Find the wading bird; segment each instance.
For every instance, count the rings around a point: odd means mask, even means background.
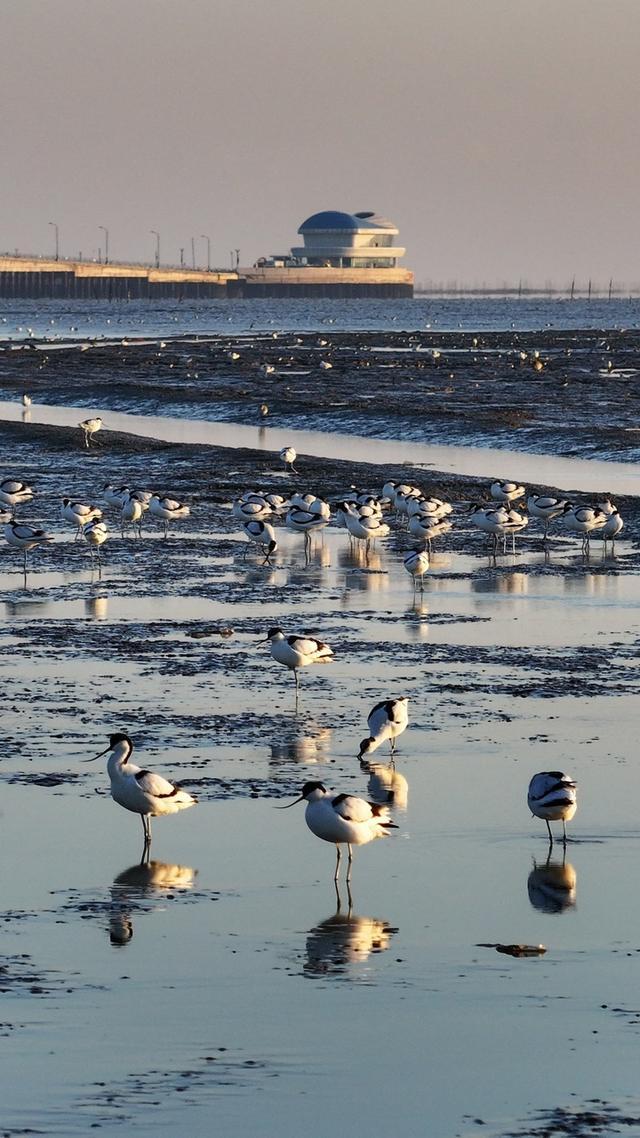
[[[359,759],[371,754],[385,741],[389,740],[392,760],[395,754],[395,739],[406,730],[408,723],[408,697],[400,697],[379,702],[372,709],[368,716],[369,737],[362,740],[360,744]]]
[[[390,830],[399,828],[389,818],[386,806],[368,802],[361,798],[343,794],[332,797],[321,782],[308,782],[303,785],[300,797],[281,809],[289,808],[301,801],[306,801],[305,822],[313,834],[323,840],[335,844],[337,853],[334,880],[338,880],[341,857],[341,845],[348,845],[348,862],[347,881],[351,879],[352,845],[363,845],[377,838],[388,836]]]
[[[84,434],[84,442],[86,447],[88,448],[90,444],[90,439],[102,429],[102,420],[100,416],[82,421],[78,425],[82,430]]]
[[[269,641],[271,654],[274,659],[294,672],[296,691],[299,687],[298,669],[309,665],[329,663],[333,658],[333,651],[327,644],[312,637],[293,635],[286,636],[281,628],[271,628],[265,639]]]
[[[532,814],[546,822],[550,845],[553,845],[553,837],[549,823],[553,821],[563,821],[563,843],[566,847],[567,838],[566,831],[566,822],[573,818],[577,810],[576,783],[570,777],[560,771],[538,772],[530,781],[527,797],[527,802]]]
[[[143,826],[145,849],[151,844],[150,817],[172,814],[195,805],[197,799],[162,776],[138,766],[130,760],[134,748],[131,740],[125,733],[114,733],[109,736],[109,745],[105,750],[85,762],[93,761],[110,752],[107,766],[111,787],[111,795],[114,801],[128,810],[140,814]]]

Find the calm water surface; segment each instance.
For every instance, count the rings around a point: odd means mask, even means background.
[[[640,323],[640,298],[583,301],[579,300],[494,298],[417,298],[410,300],[330,300],[288,299],[181,302],[119,302],[0,300],[0,339],[151,336],[197,333],[237,334],[281,330],[391,331],[429,329],[482,331],[512,329],[525,330],[639,327]]]

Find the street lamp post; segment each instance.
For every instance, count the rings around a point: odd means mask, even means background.
[[[105,264],[109,264],[109,232],[108,228],[102,225],[99,225],[98,228],[104,232],[105,236]]]
[[[59,230],[57,222],[50,221],[48,224],[54,228],[55,234],[55,261],[57,262],[59,259]]]
[[[160,262],[160,233],[155,230],[150,230],[150,233],[154,235],[156,239],[155,264],[156,268],[159,268]]]
[[[202,234],[201,237],[207,241],[207,271],[210,272],[211,270],[211,244],[209,235]]]

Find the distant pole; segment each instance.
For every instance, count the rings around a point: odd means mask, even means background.
[[[238,272],[239,267],[240,253],[240,249],[236,247],[235,251],[236,257],[236,272]]]
[[[184,269],[184,247],[180,247],[180,267]]]
[[[608,299],[610,302],[612,298],[613,286],[613,278],[610,278],[608,293]]]
[[[587,298],[590,302],[592,289],[592,284],[591,277],[588,282],[588,296]]]
[[[518,299],[521,299],[522,295],[522,281],[520,278],[519,282],[518,291]]]
[[[191,237],[192,264],[192,268],[195,270],[196,266],[195,249],[195,241],[194,237]]]
[[[105,236],[105,264],[109,264],[109,231],[107,227],[100,225],[97,227],[104,232]]]
[[[211,244],[209,235],[202,234],[201,237],[206,240],[207,244],[207,271],[210,272],[211,270]]]
[[[570,292],[570,300],[574,300],[575,286],[575,276],[572,280]]]
[[[50,221],[48,224],[54,228],[55,234],[55,261],[57,262],[59,259],[59,230],[57,222]]]
[[[234,251],[230,249],[230,263],[231,271],[233,271],[234,265]]]
[[[154,230],[150,230],[150,233],[156,237],[155,265],[159,269],[160,261],[160,236],[159,232]]]

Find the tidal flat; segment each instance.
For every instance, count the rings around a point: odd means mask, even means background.
[[[0,546],[0,606],[2,897],[0,916],[2,1134],[84,1135],[92,1128],[157,1135],[251,1134],[321,1138],[335,1124],[359,1137],[376,1130],[411,1137],[640,1134],[637,1073],[640,924],[635,898],[640,780],[636,760],[640,619],[639,500],[615,498],[626,523],[613,555],[595,539],[586,558],[577,541],[554,529],[547,550],[533,521],[511,553],[494,558],[465,519],[465,505],[487,494],[487,479],[421,467],[300,456],[298,477],[285,474],[275,452],[149,440],[104,428],[97,448],[85,448],[77,428],[5,420],[0,425],[1,474],[23,478],[38,490],[20,518],[50,528],[57,540],[32,554],[25,588],[20,554]],[[270,566],[248,546],[230,505],[243,489],[312,490],[334,500],[352,485],[380,488],[387,478],[412,482],[453,502],[455,528],[434,550],[423,593],[414,594],[401,557],[415,543],[400,525],[367,554],[332,525],[314,537],[309,559],[300,537],[277,526],[279,550]],[[309,834],[301,806],[279,813],[309,779],[352,794],[386,796],[399,829],[392,837],[355,851],[351,892],[333,885],[334,850]],[[97,501],[105,483],[153,488],[190,502],[191,515],[168,532],[145,522],[142,540],[121,533],[113,511],[100,575],[59,515],[61,497]],[[85,764],[116,730],[131,734],[139,763],[175,778],[199,798],[194,810],[155,820],[150,862],[141,865],[142,827],[110,799],[104,760]],[[565,851],[527,811],[526,788],[533,772],[567,770],[578,782],[578,809]],[[336,654],[332,665],[303,671],[297,704],[292,679],[260,642],[274,625],[326,639]],[[356,758],[373,703],[397,695],[409,696],[410,718],[393,770],[382,747],[366,770]],[[540,956],[510,957],[486,944],[545,945]],[[18,351],[4,370],[2,394],[11,398],[27,383],[10,372]],[[582,423],[597,437],[598,391]],[[176,414],[157,386],[155,414]],[[127,409],[141,414],[133,380],[127,390]],[[578,492],[583,461],[561,492]],[[77,389],[62,385],[61,402],[77,403]],[[519,478],[516,458],[513,465],[495,475]]]

